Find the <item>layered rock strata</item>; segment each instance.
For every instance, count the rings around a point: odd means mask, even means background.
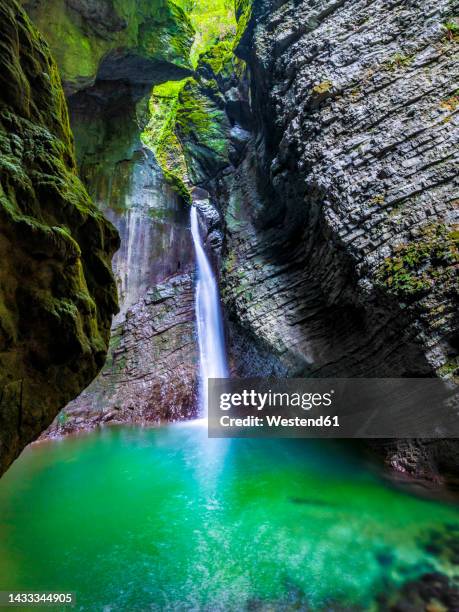
[[[458,337],[457,280],[458,255],[457,108],[458,47],[454,27],[455,8],[450,2],[407,4],[403,2],[306,2],[254,3],[252,18],[237,51],[249,64],[255,134],[252,146],[234,174],[219,185],[227,222],[227,242],[225,298],[235,320],[272,349],[289,372],[308,375],[425,375],[451,373],[457,365]]]
[[[226,225],[223,268],[224,298],[229,317],[235,365],[239,374],[268,373],[301,376],[442,376],[453,378],[458,376],[458,178],[458,3],[354,2],[239,2],[241,28],[237,53],[247,62],[253,136],[233,171],[213,181],[211,189],[223,210]],[[429,481],[456,483],[458,472],[455,443],[390,442],[378,448],[391,468]],[[252,357],[240,349],[242,339],[257,348]]]

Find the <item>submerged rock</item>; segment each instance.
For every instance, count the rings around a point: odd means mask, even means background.
[[[58,73],[47,46],[15,0],[7,0],[0,5],[1,49],[0,54],[0,254],[2,263],[0,273],[0,473],[4,471],[25,446],[43,431],[62,407],[88,385],[103,365],[108,347],[112,315],[117,311],[116,289],[111,270],[111,258],[119,243],[117,231],[93,205],[77,174],[66,104]]]

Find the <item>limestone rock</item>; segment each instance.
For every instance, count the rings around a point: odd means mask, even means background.
[[[245,35],[237,50],[249,63],[254,137],[236,171],[217,181],[215,189],[225,213],[227,229],[225,300],[233,318],[262,343],[267,343],[292,375],[406,376],[453,372],[458,352],[458,211],[457,146],[459,127],[457,114],[458,44],[445,25],[456,18],[458,2],[414,3],[360,1],[355,3],[324,1],[277,2],[255,0]]]
[[[138,303],[128,310],[124,319],[114,327],[110,348],[110,354],[100,376],[74,401],[63,410],[46,433],[46,437],[61,435],[107,423],[136,423],[144,425],[175,421],[195,416],[197,386],[197,344],[195,334],[193,285],[190,273],[173,276],[149,289]]]

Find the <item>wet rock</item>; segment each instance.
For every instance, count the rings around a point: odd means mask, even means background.
[[[135,0],[128,0],[114,4],[113,0],[39,0],[23,2],[31,17],[49,43],[59,66],[66,93],[72,94],[92,86],[98,81],[125,81],[141,87],[146,91],[152,82],[166,78],[179,78],[191,73],[192,68],[189,57],[194,31],[184,11],[173,3],[166,0],[146,4],[142,11]]]
[[[74,401],[67,405],[43,436],[48,437],[63,435],[92,428],[105,423],[118,423],[159,424],[165,421],[175,421],[195,416],[197,385],[197,344],[195,333],[193,284],[190,274],[174,275],[148,291],[145,297],[129,309],[124,320],[114,326],[108,359],[99,377]]]
[[[458,342],[457,277],[458,190],[456,145],[458,134],[456,90],[458,45],[447,34],[445,24],[457,15],[457,2],[413,3],[362,1],[358,3],[256,0],[253,4],[238,2],[240,21],[238,53],[250,66],[235,90],[223,90],[233,100],[244,97],[252,112],[252,137],[240,155],[230,155],[235,168],[210,180],[209,190],[223,212],[225,231],[222,268],[223,296],[231,329],[233,368],[241,375],[263,375],[271,370],[290,376],[454,376],[457,369]],[[390,466],[432,483],[456,483],[457,452],[455,442],[409,443],[384,442]]]
[[[421,610],[428,612],[452,612],[459,609],[459,589],[455,581],[440,573],[430,573],[423,576],[404,585],[400,592],[391,597],[385,598],[381,602],[381,609],[393,612],[417,612]]]

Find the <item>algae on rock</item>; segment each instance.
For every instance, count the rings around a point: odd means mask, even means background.
[[[154,87],[150,102],[151,118],[143,133],[143,141],[151,148],[167,179],[172,185],[185,199],[189,201],[189,186],[198,184],[228,164],[228,141],[229,123],[224,111],[218,107],[212,99],[202,91],[200,83],[193,78],[189,78],[182,81],[171,81]]]

